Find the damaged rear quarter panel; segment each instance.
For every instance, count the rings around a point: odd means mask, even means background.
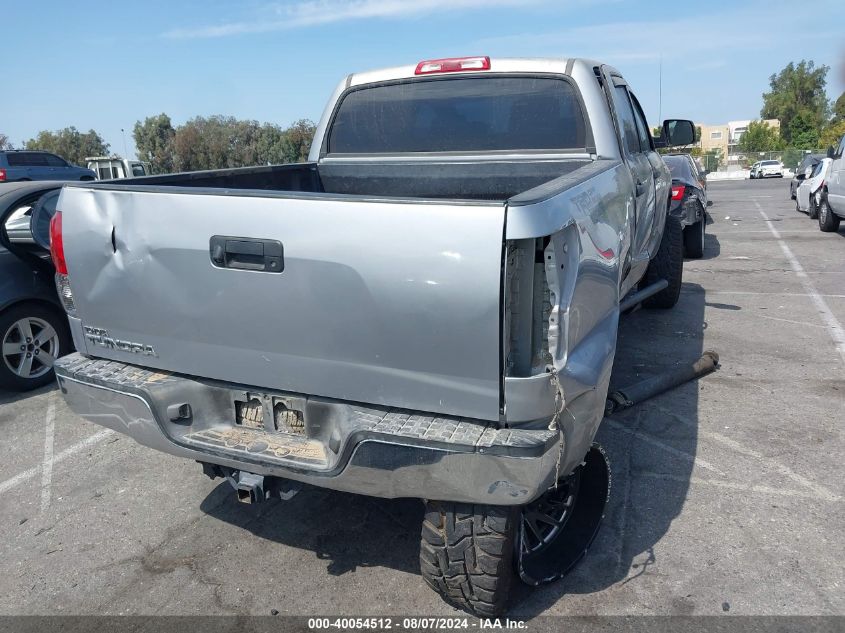
[[[551,308],[548,321],[548,352],[562,387],[566,408],[561,418],[565,439],[564,455],[560,472],[568,472],[580,462],[601,421],[616,345],[622,275],[631,247],[634,201],[630,193],[633,189],[630,174],[619,161],[599,160],[564,177],[508,202],[507,241],[534,238],[549,238],[543,253],[545,276],[549,289]],[[534,387],[533,392],[542,394],[536,405],[536,417],[551,416],[554,410],[554,392],[547,374],[539,374],[521,381],[537,381],[541,388]],[[509,387],[506,380],[506,408],[509,401]],[[521,410],[523,420],[531,418]]]

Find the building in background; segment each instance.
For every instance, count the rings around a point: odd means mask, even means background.
[[[738,121],[730,121],[726,124],[715,125],[697,124],[701,129],[701,137],[698,144],[703,154],[718,149],[725,161],[728,170],[742,168],[745,163],[753,158],[740,152],[738,148],[739,141],[752,120],[740,120]],[[763,122],[776,129],[780,129],[780,122],[776,119],[768,119]]]

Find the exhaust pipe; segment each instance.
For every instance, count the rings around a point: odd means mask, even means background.
[[[696,362],[681,368],[647,379],[616,391],[609,395],[606,401],[605,414],[607,416],[635,405],[661,394],[682,384],[702,377],[718,369],[719,355],[714,351],[707,350]]]

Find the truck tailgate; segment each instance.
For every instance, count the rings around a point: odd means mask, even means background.
[[[274,390],[486,419],[498,419],[500,402],[500,298],[504,205],[360,200],[187,192],[65,187],[59,203],[70,283],[81,324],[100,336],[85,336],[86,354],[154,368]],[[276,255],[270,241],[282,244],[281,273],[216,266],[214,243],[232,247],[232,265],[254,265],[256,244],[265,244],[267,254]],[[114,346],[114,340],[138,344]]]

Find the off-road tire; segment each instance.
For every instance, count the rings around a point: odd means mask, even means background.
[[[667,215],[665,227],[658,251],[650,262],[643,278],[643,286],[648,286],[662,279],[668,280],[668,287],[643,301],[643,306],[647,308],[662,309],[669,309],[675,306],[679,298],[682,283],[683,271],[683,230],[679,219],[671,215]]]
[[[819,207],[818,218],[819,227],[822,232],[835,232],[839,229],[840,223],[840,218],[833,213],[829,206],[826,196],[822,196]]]
[[[512,585],[516,575],[513,557],[520,516],[519,508],[484,505],[476,505],[437,501],[428,501],[426,505],[421,537],[420,560],[421,574],[428,585],[442,596],[446,601],[480,616],[498,617],[504,613]]]

